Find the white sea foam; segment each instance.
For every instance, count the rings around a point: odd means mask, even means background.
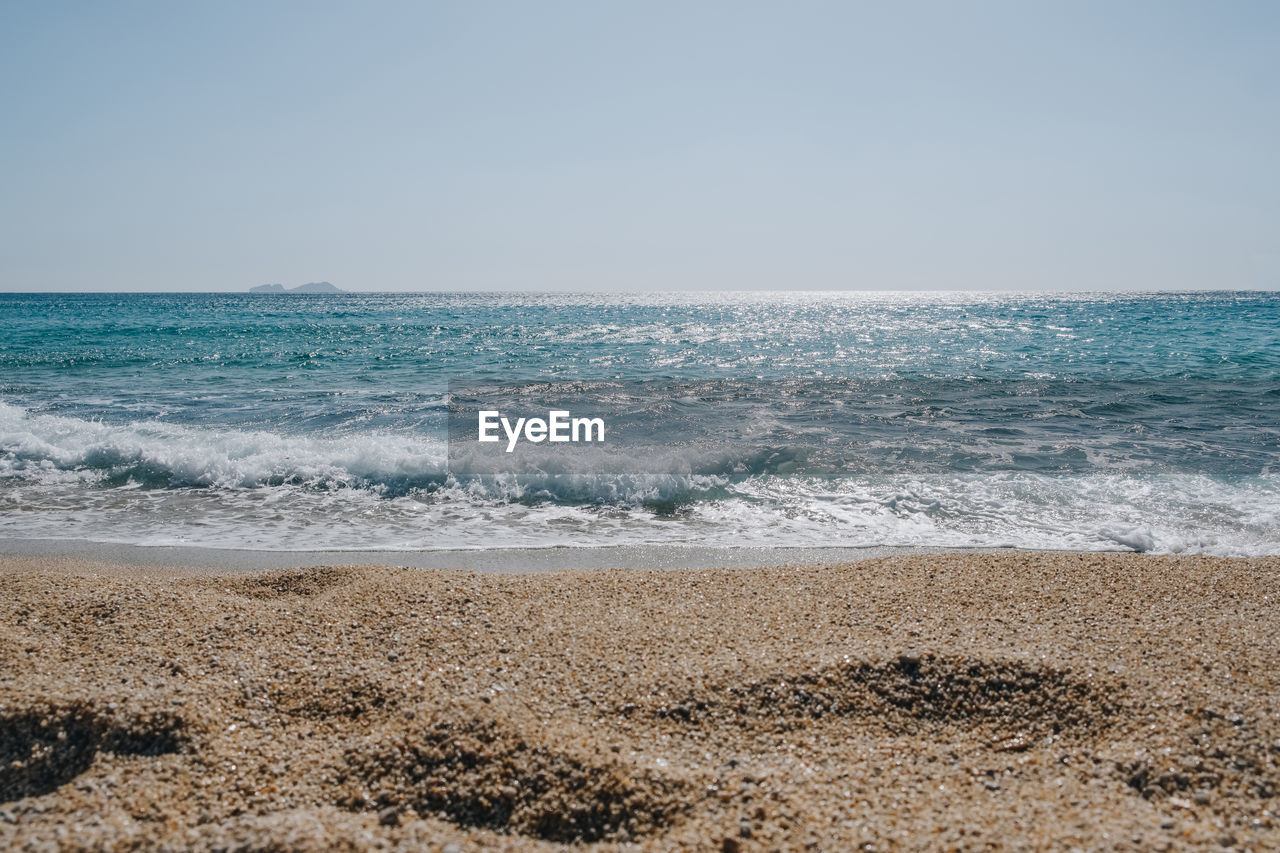
[[[1247,555],[1280,554],[1280,472],[1224,480],[1197,473],[1142,469],[1053,474],[1020,471],[916,474],[904,472],[818,477],[790,474],[786,462],[763,468],[724,452],[671,447],[646,460],[646,467],[546,466],[525,476],[454,478],[447,469],[443,442],[396,433],[288,436],[262,431],[182,426],[153,421],[109,423],[43,414],[0,403],[0,536],[77,538],[151,545],[177,544],[281,550],[432,549],[653,544],[1005,547]]]
[[[66,478],[69,473],[82,482],[119,476],[127,481],[149,476],[166,481],[166,485],[228,489],[287,483],[303,486],[333,488],[425,479],[443,474],[445,454],[443,441],[393,434],[360,434],[328,437],[279,435],[271,432],[203,428],[149,421],[114,424],[46,414],[33,415],[20,408],[0,402],[0,477],[49,482]]]

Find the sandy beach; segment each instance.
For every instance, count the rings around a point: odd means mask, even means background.
[[[499,574],[370,566],[213,575],[40,557],[0,558],[0,847],[7,849],[204,850],[436,849],[867,850],[1280,848],[1280,560],[1067,553],[1002,552],[892,556],[852,563],[764,568]]]

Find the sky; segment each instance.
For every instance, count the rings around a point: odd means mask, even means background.
[[[663,2],[298,2],[0,2],[0,291],[238,291],[261,283],[327,280],[347,290],[1144,290],[1280,288],[1280,2],[1121,0],[889,2]]]

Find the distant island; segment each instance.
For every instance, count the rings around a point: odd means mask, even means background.
[[[278,283],[260,285],[250,288],[249,292],[256,294],[338,294],[346,292],[326,281],[303,284],[292,288],[287,288],[283,285]]]

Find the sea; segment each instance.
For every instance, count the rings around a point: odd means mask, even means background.
[[[1280,294],[1269,292],[1055,294],[849,293],[534,294],[0,294],[0,538],[264,551],[437,551],[647,546],[855,548],[1009,548],[1132,551],[1238,556],[1280,554]],[[562,388],[634,425],[642,413],[646,442],[635,466],[565,445],[565,461],[507,475],[451,464],[449,406],[456,389],[533,387],[553,396]]]

